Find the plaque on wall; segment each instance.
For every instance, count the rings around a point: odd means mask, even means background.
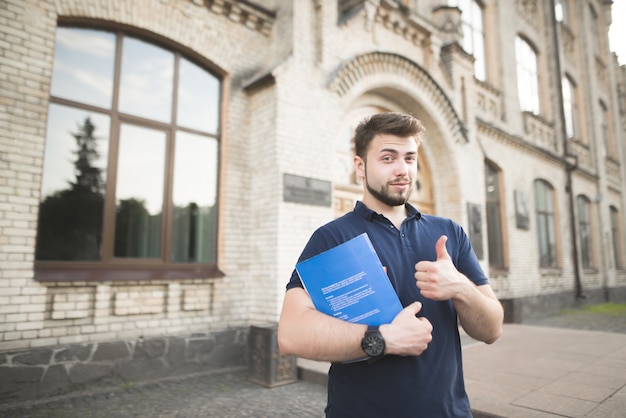
[[[283,173],[283,201],[288,202],[300,203],[310,205],[331,207],[331,182],[327,181]]]

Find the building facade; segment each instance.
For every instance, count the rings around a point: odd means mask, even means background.
[[[250,326],[276,322],[285,288],[300,251],[315,228],[352,208],[362,192],[352,169],[350,132],[361,118],[374,112],[397,111],[414,114],[427,127],[412,202],[422,211],[452,218],[465,227],[510,321],[587,301],[626,300],[626,66],[619,66],[608,44],[611,2],[604,0],[404,0],[159,0],[1,0],[0,191],[0,375],[0,398],[12,399],[61,393],[99,382],[114,383],[195,371],[246,366]]]

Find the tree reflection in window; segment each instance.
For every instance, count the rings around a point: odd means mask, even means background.
[[[99,253],[102,240],[102,228],[105,184],[102,175],[102,170],[93,163],[100,158],[95,135],[96,127],[92,122],[90,117],[86,117],[82,125],[78,127],[77,132],[71,134],[76,143],[74,167],[75,171],[75,180],[69,183],[67,189],[57,191],[45,197],[40,206],[39,225],[36,248],[36,258],[40,260],[97,260],[101,257]]]

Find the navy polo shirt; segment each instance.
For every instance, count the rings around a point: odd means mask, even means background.
[[[316,230],[305,247],[298,261],[302,261],[366,232],[369,236],[376,251],[403,306],[420,301],[423,307],[419,314],[427,318],[433,325],[432,339],[427,349],[419,356],[404,356],[386,355],[377,362],[333,363],[329,371],[327,417],[395,417],[472,417],[464,385],[460,341],[457,322],[457,314],[451,301],[433,301],[422,296],[414,278],[414,265],[421,260],[436,261],[435,244],[441,235],[448,235],[447,250],[456,268],[477,285],[487,284],[488,280],[478,262],[468,237],[460,225],[449,219],[419,213],[412,205],[406,205],[408,215],[399,230],[385,217],[369,209],[361,202],[357,202],[354,210]],[[303,287],[295,269],[286,288]]]

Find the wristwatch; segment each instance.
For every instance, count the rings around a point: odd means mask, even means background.
[[[367,356],[371,358],[376,358],[381,357],[384,353],[385,347],[385,343],[384,339],[379,331],[379,326],[369,326],[361,342],[361,347]]]

